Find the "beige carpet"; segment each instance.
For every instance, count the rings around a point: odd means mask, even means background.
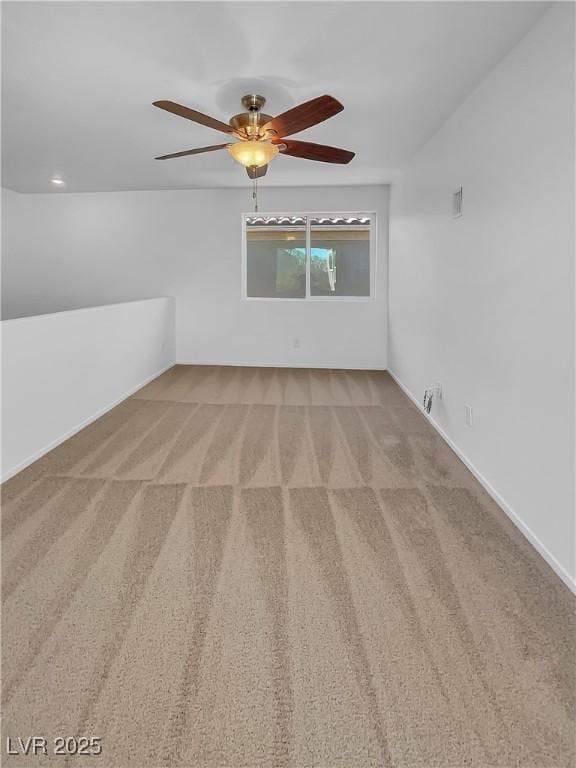
[[[4,485],[3,494],[3,765],[127,766],[384,766],[410,768],[477,766],[556,768],[575,765],[575,605],[568,591],[385,373],[177,366]],[[100,757],[6,756],[6,737],[45,736],[50,754],[57,736],[99,736],[104,750]]]

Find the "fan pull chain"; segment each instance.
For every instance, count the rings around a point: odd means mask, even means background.
[[[258,211],[258,195],[257,180],[256,176],[253,180],[253,195],[252,195],[254,202],[254,212],[257,213]]]

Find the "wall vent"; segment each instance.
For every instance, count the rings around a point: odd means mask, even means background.
[[[457,218],[462,216],[462,187],[453,192],[452,201],[452,217]]]

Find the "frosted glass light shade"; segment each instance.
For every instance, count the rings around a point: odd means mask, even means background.
[[[228,150],[234,160],[246,167],[261,167],[267,164],[277,155],[279,151],[278,147],[268,142],[264,141],[249,140],[236,143],[229,146]]]

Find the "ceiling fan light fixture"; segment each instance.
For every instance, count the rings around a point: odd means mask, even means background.
[[[279,153],[279,148],[275,145],[267,141],[251,140],[238,142],[228,146],[228,151],[234,160],[246,167],[261,167],[266,165]]]
[[[228,124],[180,104],[167,100],[153,102],[154,106],[178,116],[228,135],[228,142],[157,156],[155,160],[165,160],[227,149],[231,157],[245,168],[250,179],[255,181],[266,174],[269,163],[280,153],[290,156],[324,163],[347,164],[354,158],[354,152],[324,145],[284,138],[326,121],[343,110],[343,105],[332,96],[324,95],[298,105],[275,117],[265,114],[261,110],[266,101],[264,97],[252,94],[243,97],[242,103],[247,111],[231,117]],[[232,136],[239,140],[230,144]]]

